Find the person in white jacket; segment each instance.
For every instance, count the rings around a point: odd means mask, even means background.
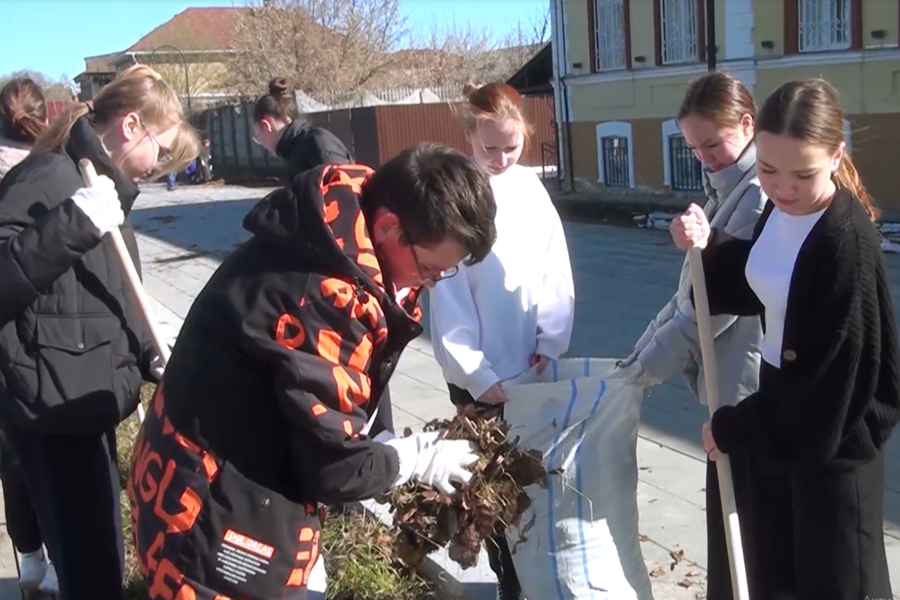
[[[531,369],[542,371],[568,349],[574,321],[574,286],[567,246],[561,220],[543,184],[534,172],[517,164],[531,130],[523,114],[521,95],[506,83],[492,83],[480,87],[466,85],[465,130],[473,151],[473,160],[489,174],[497,206],[496,219],[497,239],[490,255],[481,263],[471,266],[460,265],[456,276],[438,282],[430,293],[430,325],[434,353],[448,384],[451,400],[458,408],[469,404],[500,405],[506,401],[503,382]],[[491,565],[499,580],[498,595],[505,600],[522,597],[506,538],[500,534],[486,545]]]
[[[738,238],[750,239],[767,200],[757,177],[755,135],[756,106],[751,93],[738,79],[727,73],[717,72],[701,76],[690,83],[679,111],[678,124],[685,139],[703,165],[707,200],[704,211],[712,226]],[[637,343],[633,354],[622,363],[632,382],[645,387],[661,383],[681,371],[690,389],[704,405],[707,397],[696,317],[692,304],[689,265],[685,259],[676,293],[651,322]],[[712,321],[719,377],[719,396],[722,403],[733,405],[757,390],[762,332],[759,318],[718,315]],[[708,542],[708,600],[729,600],[733,597],[716,466],[708,460],[706,494]],[[732,466],[740,515],[742,502],[749,500],[753,485],[746,470],[733,458]]]

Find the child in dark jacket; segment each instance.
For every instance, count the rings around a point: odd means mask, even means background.
[[[717,230],[712,235],[703,212],[695,206],[674,221],[671,232],[679,248],[702,247],[712,314],[761,315],[764,327],[759,390],[735,406],[721,407],[703,429],[704,446],[713,461],[725,452],[753,465],[755,480],[753,503],[741,516],[750,590],[752,598],[792,597],[801,600],[851,600],[892,597],[883,534],[886,441],[900,418],[900,367],[892,301],[877,230],[872,222],[877,215],[843,140],[842,114],[835,89],[823,80],[787,82],[769,96],[758,115],[757,156],[760,183],[770,200],[750,241],[734,239]]]
[[[154,70],[140,64],[125,71],[101,91],[92,103],[76,102],[40,135],[29,157],[5,176],[0,186],[0,422],[4,438],[19,459],[58,578],[61,600],[122,600],[123,549],[115,436],[116,426],[137,408],[142,380],[154,381],[157,374],[151,340],[135,297],[123,273],[113,242],[106,234],[119,227],[136,269],[141,272],[136,241],[128,217],[139,191],[136,180],[181,169],[197,154],[197,136],[186,122],[177,95]],[[90,159],[100,176],[96,186],[86,187],[77,166],[80,159]]]
[[[416,303],[422,286],[455,275],[459,261],[482,261],[494,243],[496,206],[488,179],[460,152],[428,144],[404,152],[375,171],[360,165],[324,165],[298,175],[291,188],[276,190],[259,203],[243,222],[254,236],[226,259],[196,299],[184,323],[153,404],[136,443],[128,487],[138,554],[152,599],[229,597],[256,600],[305,597],[320,559],[320,505],[348,503],[370,498],[407,481],[419,481],[453,494],[453,482],[466,482],[475,457],[468,441],[436,439],[437,431],[393,440],[389,434],[372,435],[368,426],[405,345],[422,332]],[[397,290],[411,290],[398,302]]]

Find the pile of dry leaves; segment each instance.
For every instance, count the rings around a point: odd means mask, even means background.
[[[479,461],[472,467],[473,478],[454,495],[447,495],[429,486],[410,483],[387,492],[378,500],[393,506],[395,527],[399,529],[395,544],[396,556],[410,567],[417,567],[428,554],[449,544],[449,557],[466,569],[475,565],[482,542],[496,533],[501,533],[509,526],[518,526],[531,501],[523,488],[536,483],[546,488],[548,474],[542,463],[540,451],[522,449],[517,446],[518,437],[507,440],[509,425],[495,413],[477,413],[469,409],[450,420],[434,420],[425,426],[424,431],[443,431],[442,439],[460,439],[472,441],[478,446]]]

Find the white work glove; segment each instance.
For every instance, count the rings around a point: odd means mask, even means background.
[[[160,356],[156,356],[150,363],[149,368],[150,372],[158,381],[162,381],[162,379],[164,372],[165,366]]]
[[[90,220],[99,232],[101,237],[123,224],[125,218],[114,182],[106,176],[99,176],[95,186],[78,189],[71,198],[75,204]]]
[[[466,469],[478,461],[476,444],[465,440],[437,440],[441,432],[425,432],[402,438],[395,438],[384,443],[396,449],[399,457],[400,471],[392,487],[396,487],[412,480],[434,487],[446,494],[454,494],[456,490],[450,482],[467,483],[473,475]]]
[[[631,385],[643,388],[661,385],[662,381],[646,373],[639,360],[634,360],[630,362],[620,361],[616,366],[612,376],[622,378]]]

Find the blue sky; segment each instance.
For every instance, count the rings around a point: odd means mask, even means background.
[[[23,69],[40,71],[56,79],[66,73],[71,79],[84,69],[84,57],[125,49],[154,28],[189,6],[229,6],[245,2],[228,0],[197,0],[191,1],[169,0],[0,0],[0,13],[3,26],[0,36],[0,74]],[[487,25],[500,35],[520,19],[528,21],[548,6],[548,0],[402,0],[403,9],[412,27],[426,30],[434,23],[455,22],[461,25],[468,23],[478,26]]]

